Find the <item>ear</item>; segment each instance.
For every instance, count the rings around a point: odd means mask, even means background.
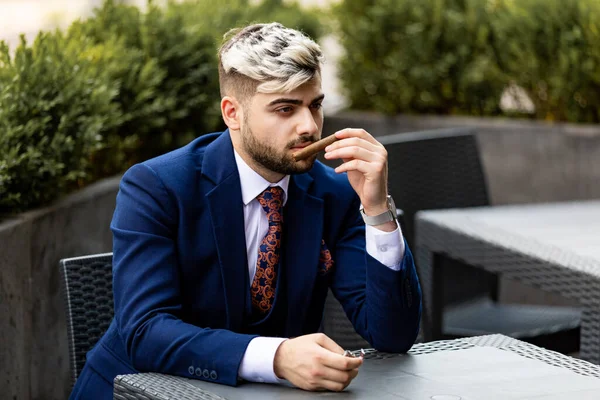
[[[234,97],[228,96],[224,96],[221,101],[221,109],[223,120],[230,130],[240,130],[240,123],[243,117],[243,111],[239,102]]]

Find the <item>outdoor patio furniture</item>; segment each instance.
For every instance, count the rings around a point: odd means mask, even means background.
[[[405,222],[404,234],[412,249],[415,250],[415,214],[421,210],[472,207],[490,205],[484,172],[480,158],[475,130],[471,128],[456,128],[397,134],[377,138],[387,148],[389,161],[389,188],[397,206],[403,209]],[[452,257],[442,257],[437,261],[446,265],[440,269],[440,285],[436,286],[445,314],[440,326],[430,325],[431,317],[424,315],[423,330],[426,341],[500,333],[561,352],[573,352],[578,350],[579,324],[580,313],[577,309],[551,306],[507,305],[498,302],[498,277],[486,270],[474,267],[463,259]],[[417,259],[417,269],[422,279],[423,264]],[[430,312],[432,308],[426,306],[431,297],[425,297],[425,311]]]
[[[600,247],[597,242],[600,235],[600,201],[591,201],[497,206],[448,210],[423,211],[416,215],[417,246],[416,254],[427,311],[428,324],[438,331],[446,312],[440,299],[440,270],[446,267],[439,261],[447,257],[461,260],[476,267],[542,290],[560,295],[579,304],[580,321],[573,319],[571,327],[580,324],[580,358],[600,364]],[[531,319],[539,318],[532,313]],[[538,332],[531,327],[533,335]]]
[[[381,353],[371,349],[366,350],[365,360],[357,377],[346,390],[340,393],[328,392],[309,392],[283,385],[247,383],[234,387],[180,377],[154,373],[148,373],[117,376],[114,381],[114,400],[134,399],[155,400],[175,399],[180,400],[205,399],[209,400],[262,399],[311,399],[317,397],[348,399],[461,399],[529,399],[534,398],[542,400],[577,399],[597,399],[600,386],[600,366],[570,357],[501,335],[484,336],[418,344],[414,345],[407,355]]]
[[[60,261],[60,267],[67,320],[67,329],[69,348],[72,381],[73,385],[84,367],[86,354],[97,342],[107,329],[114,316],[112,286],[112,253],[106,253],[81,257],[69,258]]]

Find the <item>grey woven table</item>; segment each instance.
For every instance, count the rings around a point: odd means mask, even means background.
[[[596,364],[600,363],[600,200],[562,203],[501,206],[462,209],[423,211],[416,215],[416,248],[415,252],[424,298],[426,324],[431,322],[432,304],[436,304],[433,285],[434,261],[436,254],[443,254],[510,279],[576,300],[582,308],[580,357]]]
[[[501,335],[490,335],[470,338],[416,344],[409,352],[410,356],[469,349],[479,347],[491,347],[501,349],[531,359],[538,360],[550,365],[566,369],[583,376],[600,378],[600,367],[596,365],[551,351],[545,350],[527,343]],[[176,399],[180,400],[203,399],[215,400],[224,398],[192,384],[191,379],[152,373],[141,373],[143,374],[121,375],[116,377],[114,383],[114,399],[121,400],[129,399],[162,400]],[[367,349],[366,360],[394,357],[403,357],[402,355],[382,353]],[[244,391],[243,386],[235,390]],[[323,395],[334,396],[334,392]],[[346,394],[341,392],[340,397]]]

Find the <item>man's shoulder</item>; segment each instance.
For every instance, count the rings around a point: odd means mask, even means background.
[[[132,166],[123,176],[122,182],[136,182],[136,184],[143,185],[149,190],[153,190],[152,188],[157,185],[175,193],[180,193],[187,194],[190,189],[190,182],[196,182],[201,172],[204,159],[207,147],[223,134],[223,132],[217,132],[215,133],[209,133],[201,136],[182,147]]]
[[[188,167],[195,170],[201,164],[207,147],[224,132],[215,132],[202,135],[184,146],[153,158],[141,163],[156,171],[161,171],[170,172],[176,169],[180,173],[186,170]]]

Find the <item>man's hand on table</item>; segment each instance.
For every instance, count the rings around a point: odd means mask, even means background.
[[[363,359],[343,356],[344,350],[325,334],[317,334],[305,335],[282,342],[275,355],[274,364],[274,372],[280,378],[285,379],[294,385],[302,389],[312,391],[320,391],[324,390],[343,391],[358,374],[358,368],[363,364]]]

